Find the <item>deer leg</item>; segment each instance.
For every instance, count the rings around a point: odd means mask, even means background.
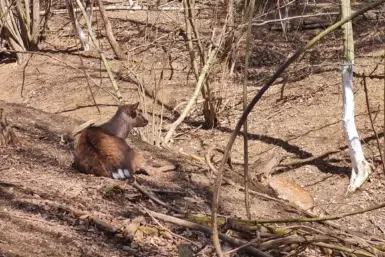
[[[132,159],[135,166],[135,172],[136,172],[140,171],[145,173],[150,176],[153,176],[158,173],[174,170],[176,169],[176,165],[166,165],[159,167],[153,167],[147,163],[142,153],[133,150],[132,153]]]

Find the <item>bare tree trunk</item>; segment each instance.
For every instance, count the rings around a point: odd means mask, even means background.
[[[185,19],[186,27],[186,31],[187,45],[189,52],[192,66],[196,80],[198,81],[199,75],[198,66],[195,59],[195,51],[193,47],[193,40],[196,40],[198,48],[202,66],[205,66],[206,58],[205,53],[199,37],[199,34],[194,23],[194,16],[191,5],[190,0],[183,0]],[[215,109],[214,101],[211,90],[209,80],[206,80],[201,90],[202,96],[205,100],[203,107],[203,112],[205,120],[205,128],[213,128],[217,126],[216,107]],[[193,35],[196,37],[193,39]]]
[[[81,28],[79,23],[76,18],[76,16],[73,5],[72,0],[66,0],[66,3],[70,19],[73,26],[74,32],[75,33],[77,33],[77,37],[79,38],[81,45],[81,50],[86,51],[87,51],[89,50],[89,46],[87,38],[85,34]]]
[[[88,30],[89,35],[94,46],[97,50],[103,63],[107,73],[115,92],[117,98],[120,104],[121,103],[123,102],[123,98],[120,91],[113,74],[108,63],[104,53],[102,52],[100,48],[97,40],[93,33],[92,29],[91,24],[88,19],[86,11],[83,6],[81,2],[81,0],[76,0],[77,3],[84,17],[85,17],[86,23]]]
[[[18,51],[23,51],[27,50],[29,40],[27,27],[25,25],[29,19],[23,12],[23,6],[20,1],[16,1],[16,8],[17,12],[15,13],[9,10],[13,5],[7,0],[0,0],[0,27],[2,27],[3,34],[4,38],[8,41],[12,49]],[[21,53],[16,53],[17,61],[20,65],[28,56]]]
[[[205,65],[202,69],[196,85],[196,87],[193,94],[181,115],[179,117],[171,126],[169,130],[164,139],[164,142],[167,144],[173,135],[177,127],[181,124],[196,101],[197,98],[206,78],[209,71],[212,67],[211,66],[216,57],[218,50],[216,46],[211,52]],[[221,42],[221,40],[218,46],[219,47]]]
[[[32,28],[30,42],[31,40],[31,45],[30,49],[33,50],[38,50],[39,37],[40,33],[40,14],[39,16],[40,9],[40,5],[39,0],[33,0],[32,20]]]
[[[105,25],[106,33],[108,40],[115,54],[118,58],[119,60],[123,60],[127,57],[121,49],[115,38],[113,33],[112,28],[110,21],[107,16],[105,8],[102,2],[102,0],[96,0],[99,7],[99,9],[100,13]]]
[[[341,71],[343,86],[343,125],[346,138],[349,147],[349,151],[352,163],[352,169],[350,181],[347,191],[349,193],[353,193],[364,183],[371,173],[371,168],[369,163],[365,159],[361,145],[354,118],[354,103],[353,80],[354,56],[354,44],[352,24],[350,20],[342,26],[344,34],[344,60]],[[351,9],[350,0],[341,0],[341,7],[342,19],[343,19],[351,15]]]
[[[18,26],[14,23],[15,17],[11,18],[13,19],[13,32],[20,35],[21,41],[16,39],[14,34],[12,32],[12,35],[16,41],[25,48],[25,50],[29,48],[30,36],[31,20],[29,15],[30,11],[29,4],[29,0],[26,0],[24,4],[21,0],[17,0],[16,3],[17,17],[19,17],[18,22]]]

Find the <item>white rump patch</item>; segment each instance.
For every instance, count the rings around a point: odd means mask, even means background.
[[[130,178],[131,176],[131,175],[128,169],[124,169],[124,174],[126,178]]]
[[[124,173],[122,169],[118,169],[118,172],[121,179],[124,179],[125,177]]]
[[[112,173],[112,177],[115,179],[120,179],[120,177],[119,173],[114,173],[116,172]]]

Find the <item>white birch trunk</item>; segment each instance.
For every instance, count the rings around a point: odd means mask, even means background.
[[[354,117],[354,103],[353,80],[354,56],[354,44],[352,24],[351,21],[346,23],[342,26],[344,35],[344,60],[341,70],[343,89],[343,125],[346,138],[349,148],[350,157],[352,162],[352,169],[350,181],[347,191],[347,193],[354,193],[367,179],[371,172],[371,166],[365,159],[356,127]],[[341,0],[341,7],[342,19],[350,15],[351,15],[351,9],[350,0]]]
[[[369,163],[365,159],[362,149],[358,133],[356,127],[354,117],[354,103],[353,80],[353,70],[354,64],[351,62],[345,61],[341,68],[343,87],[343,118],[342,118],[344,130],[346,138],[349,148],[350,157],[352,162],[352,170],[351,174],[350,183],[347,190],[348,193],[352,193],[356,191],[366,180],[369,176],[371,172],[371,168]]]

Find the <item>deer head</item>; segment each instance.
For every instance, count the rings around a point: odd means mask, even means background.
[[[139,102],[138,102],[134,104],[128,104],[122,105],[119,107],[118,112],[120,111],[124,114],[126,115],[125,118],[129,124],[130,123],[132,126],[133,127],[143,127],[147,125],[148,124],[148,120],[144,117],[140,111],[138,111]]]
[[[101,128],[114,135],[125,139],[134,127],[143,127],[148,124],[148,120],[143,116],[141,112],[138,111],[139,102],[133,104],[125,104],[120,106],[114,116],[107,122],[102,125],[101,124]]]

